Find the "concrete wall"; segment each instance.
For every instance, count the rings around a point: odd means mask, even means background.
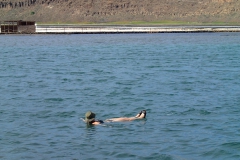
[[[171,33],[178,32],[240,32],[240,27],[236,26],[226,27],[222,26],[216,27],[218,26],[213,27],[203,26],[183,26],[163,27],[132,27],[112,26],[100,26],[96,27],[94,26],[90,27],[72,26],[37,26],[36,29],[36,33],[163,33],[167,32]]]
[[[83,33],[173,33],[178,32],[182,33],[195,32],[240,32],[240,26],[176,26],[166,27],[162,26],[158,27],[141,27],[121,26],[89,26],[63,25],[36,25],[31,26],[27,26],[29,27],[24,26],[19,28],[19,33],[33,33],[42,34],[46,33],[53,34],[58,34]],[[0,33],[2,33],[1,31],[0,29]]]

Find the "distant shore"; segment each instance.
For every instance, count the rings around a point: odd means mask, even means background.
[[[92,33],[90,34],[99,33],[181,33],[202,32],[240,32],[240,26],[150,26],[144,25],[140,26],[130,25],[36,25],[36,33],[43,34],[51,33],[54,34],[81,34]]]

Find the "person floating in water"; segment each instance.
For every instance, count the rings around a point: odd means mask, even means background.
[[[143,110],[134,117],[125,117],[113,118],[105,120],[105,122],[117,122],[128,121],[132,121],[138,119],[144,119],[146,116],[146,110]],[[96,117],[95,113],[94,113],[90,111],[88,111],[85,115],[85,120],[84,120],[87,124],[92,125],[96,125],[104,123],[104,121],[95,119],[95,115]]]
[[[101,120],[99,120],[95,119],[95,113],[94,113],[90,111],[88,111],[85,115],[85,120],[84,120],[88,125],[92,125],[90,124],[95,125],[103,123],[105,123]]]

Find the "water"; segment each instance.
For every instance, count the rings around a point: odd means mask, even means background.
[[[12,160],[25,159],[148,159],[179,160],[222,159],[240,159],[240,126],[239,122],[240,112],[240,43],[240,33],[225,33],[169,34],[106,34],[84,35],[0,35],[0,42],[0,129],[0,159]],[[123,116],[134,116],[142,109],[147,109],[147,119],[130,122],[109,123],[99,126],[88,127],[80,120],[88,110],[95,112],[98,118],[104,120],[108,118]]]

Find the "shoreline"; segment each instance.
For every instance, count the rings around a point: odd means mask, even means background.
[[[159,25],[161,26],[154,25],[156,26],[140,25],[35,25],[36,29],[36,33],[28,33],[31,34],[104,34],[117,33],[115,34],[122,33],[193,33],[214,32],[240,32],[240,26],[198,26],[200,25],[194,26],[175,26],[177,25],[171,26],[165,26]],[[24,32],[20,33],[1,33],[0,31],[0,34],[29,34]]]

